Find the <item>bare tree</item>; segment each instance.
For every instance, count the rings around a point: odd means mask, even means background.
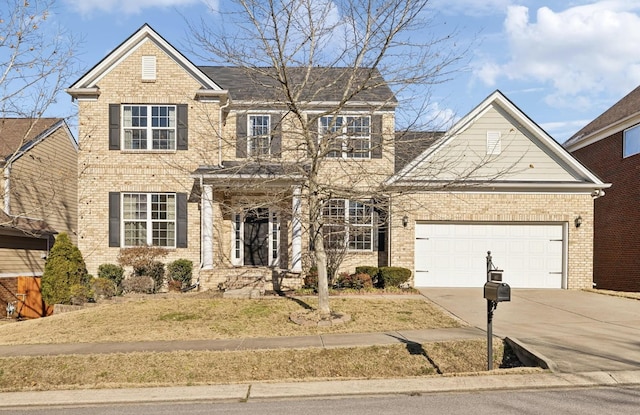
[[[222,14],[223,25],[203,20],[188,24],[199,49],[191,52],[212,63],[245,68],[247,83],[252,83],[257,94],[262,90],[287,112],[282,119],[294,126],[296,137],[285,151],[296,157],[291,164],[303,178],[310,252],[318,270],[319,312],[329,314],[326,231],[327,203],[335,199],[384,198],[385,190],[382,184],[393,170],[393,150],[383,152],[382,157],[391,167],[391,171],[380,169],[379,165],[354,162],[360,152],[368,154],[376,150],[373,146],[392,149],[395,125],[384,125],[383,141],[375,144],[360,143],[357,139],[358,121],[339,118],[338,114],[353,108],[353,102],[368,103],[366,108],[358,108],[371,114],[375,111],[393,112],[399,100],[419,98],[414,108],[425,109],[429,94],[429,87],[447,81],[458,69],[466,50],[455,47],[451,33],[440,35],[433,28],[438,24],[426,0],[235,0],[226,9],[212,12]],[[407,125],[417,126],[425,118],[422,111],[416,111]],[[318,106],[329,93],[332,97],[331,101]],[[354,133],[344,138],[345,127]],[[334,157],[341,152],[351,155],[343,157]]]
[[[19,157],[24,146],[53,123],[53,119],[44,117],[46,112],[56,101],[70,77],[76,70],[74,51],[78,43],[75,38],[64,31],[49,19],[54,6],[54,0],[35,1],[17,0],[8,0],[0,12],[0,121],[7,119],[20,119],[20,124],[0,122],[0,166],[2,170],[2,178],[6,178],[14,160]],[[4,195],[5,186],[1,186],[0,194]],[[40,173],[45,180],[46,170]],[[25,216],[30,212],[20,212]]]

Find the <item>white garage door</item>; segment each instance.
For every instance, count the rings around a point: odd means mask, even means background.
[[[486,263],[487,251],[491,251],[494,265],[499,269],[504,269],[503,280],[514,288],[563,288],[563,271],[564,233],[562,224],[547,225],[515,224],[484,224],[467,223],[463,224],[416,224],[415,261],[415,285],[425,287],[482,287],[486,280]]]

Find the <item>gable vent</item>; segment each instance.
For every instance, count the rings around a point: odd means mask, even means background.
[[[501,153],[501,131],[487,131],[487,144],[486,155],[497,155]]]
[[[142,81],[156,81],[156,56],[142,56]]]

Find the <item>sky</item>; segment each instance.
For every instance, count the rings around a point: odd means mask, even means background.
[[[452,80],[434,88],[430,109],[440,114],[457,118],[465,115],[494,91],[498,89],[560,144],[640,84],[640,0],[432,0],[430,8],[436,26],[450,28],[457,32],[457,42],[470,45],[465,67],[454,74]],[[146,22],[162,36],[196,64],[208,64],[185,52],[190,39],[187,21],[209,17],[223,0],[57,0],[50,17],[68,32],[83,39],[77,56],[82,70],[76,80]],[[69,96],[62,96],[51,110],[61,115],[73,110]],[[212,22],[219,22],[219,17],[211,16]]]

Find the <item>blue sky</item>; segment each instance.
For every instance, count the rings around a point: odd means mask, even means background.
[[[558,141],[562,142],[640,84],[640,0],[574,0],[570,1],[528,0],[432,0],[431,6],[438,26],[459,30],[457,38],[463,44],[473,44],[466,69],[457,73],[452,81],[436,88],[432,100],[432,111],[463,116],[498,88],[530,117]],[[77,56],[83,69],[89,69],[142,25],[147,22],[166,39],[197,64],[207,64],[186,53],[189,37],[186,19],[209,18],[218,25],[220,17],[209,14],[209,5],[215,9],[221,0],[58,0],[51,18],[71,33],[84,39]],[[65,115],[73,110],[69,97],[62,96],[49,115]]]

